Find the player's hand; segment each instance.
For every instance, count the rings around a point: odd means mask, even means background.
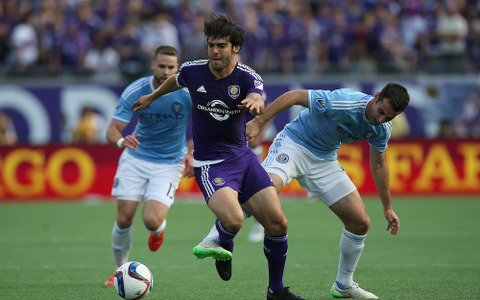
[[[134,136],[130,135],[125,136],[122,146],[125,148],[129,148],[130,149],[135,150],[139,147],[137,146],[141,143],[138,140],[138,138],[142,135],[138,134]]]
[[[134,112],[150,107],[154,100],[155,99],[151,99],[150,95],[145,95],[141,97],[138,100],[133,103],[132,108]]]
[[[241,103],[236,106],[240,109],[241,109],[249,111],[250,113],[254,115],[258,115],[262,113],[264,108],[264,103],[262,99],[258,100],[258,99],[251,98],[247,98],[241,101]]]
[[[179,162],[181,163],[185,163],[186,166],[184,172],[183,177],[190,178],[194,176],[193,161],[193,156],[192,154],[188,154]]]
[[[246,123],[246,138],[248,142],[249,142],[255,139],[256,135],[257,136],[260,129],[260,127],[258,123],[255,118]]]
[[[388,232],[390,229],[391,234],[396,236],[399,230],[400,226],[399,218],[398,217],[393,210],[394,209],[389,209],[384,211],[385,216],[388,223],[387,230]]]

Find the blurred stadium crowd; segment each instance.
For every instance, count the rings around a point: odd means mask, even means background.
[[[206,12],[229,14],[246,29],[246,41],[241,53],[244,61],[262,74],[281,73],[369,74],[396,73],[423,73],[427,74],[446,73],[476,73],[480,68],[480,1],[472,0],[441,1],[423,0],[191,0],[0,0],[0,76],[57,76],[66,74],[95,76],[99,78],[135,78],[145,73],[154,49],[161,44],[169,44],[179,49],[182,61],[206,57],[205,38],[203,32],[203,19]]]

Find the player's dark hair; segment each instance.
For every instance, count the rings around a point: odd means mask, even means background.
[[[242,26],[238,23],[234,23],[230,17],[225,15],[217,15],[212,13],[204,20],[204,32],[207,37],[207,39],[210,38],[214,39],[219,38],[225,38],[234,46],[238,46],[242,47],[244,42],[245,36],[245,32]]]
[[[389,99],[392,107],[395,112],[402,112],[408,105],[410,98],[407,89],[403,86],[399,84],[395,83],[388,83],[380,92],[378,100],[381,101],[386,98]]]
[[[179,56],[178,52],[174,47],[166,45],[164,45],[156,48],[154,55],[154,58],[161,54],[163,55],[174,56],[178,57]]]

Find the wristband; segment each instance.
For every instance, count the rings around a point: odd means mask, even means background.
[[[122,144],[125,139],[123,137],[119,139],[116,144],[118,148],[122,148]]]

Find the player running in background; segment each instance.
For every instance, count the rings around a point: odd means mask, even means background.
[[[124,90],[107,130],[106,139],[113,145],[121,149],[126,148],[121,155],[112,190],[112,195],[117,196],[117,215],[112,234],[112,246],[114,262],[117,268],[128,261],[128,257],[132,242],[131,230],[136,211],[142,198],[145,202],[142,215],[145,226],[150,233],[148,244],[150,251],[157,251],[163,243],[167,215],[170,207],[174,201],[174,195],[184,171],[184,176],[193,177],[193,156],[188,151],[186,140],[186,128],[191,111],[191,99],[187,90],[183,89],[164,96],[145,111],[135,112],[138,122],[132,135],[122,136],[122,132],[130,122],[134,113],[131,105],[141,96],[149,94],[161,85],[165,80],[178,71],[178,53],[176,49],[170,46],[161,46],[156,49],[151,65],[153,76],[144,77],[133,82]],[[113,286],[113,274],[104,284]]]
[[[365,298],[378,299],[375,295],[362,289],[353,280],[353,274],[364,247],[364,241],[370,225],[370,220],[362,199],[355,186],[337,160],[337,151],[343,143],[348,143],[360,140],[368,140],[370,147],[370,166],[376,187],[383,205],[384,214],[388,223],[387,230],[393,235],[397,234],[400,226],[399,219],[393,210],[389,184],[389,174],[385,156],[388,141],[391,135],[391,120],[407,107],[409,100],[408,90],[399,84],[390,83],[373,96],[349,89],[329,90],[299,90],[286,92],[270,104],[263,113],[247,123],[247,140],[254,139],[260,128],[276,115],[294,105],[301,105],[308,108],[304,110],[277,135],[270,148],[268,155],[262,164],[271,177],[278,192],[295,177],[299,183],[307,192],[310,198],[320,198],[341,220],[345,225],[340,240],[340,257],[337,277],[329,293],[335,298]]]
[[[198,258],[213,257],[218,273],[223,280],[229,280],[231,276],[231,261],[234,242],[234,238],[242,227],[244,218],[242,207],[254,216],[265,227],[264,252],[268,261],[269,275],[269,284],[267,292],[267,299],[305,299],[291,292],[283,284],[283,276],[288,246],[287,239],[287,219],[283,213],[279,199],[271,180],[248,145],[245,136],[245,124],[248,111],[253,114],[261,114],[264,108],[262,78],[252,69],[244,64],[236,63],[234,57],[243,44],[245,35],[243,28],[233,22],[228,16],[211,14],[204,22],[204,32],[207,37],[209,59],[186,62],[182,66],[178,74],[169,78],[150,95],[144,96],[134,103],[134,111],[147,108],[160,96],[184,87],[188,88],[193,101],[192,110],[194,149],[194,168],[196,180],[204,196],[208,206],[217,217],[216,226],[220,234],[220,244],[200,245],[194,248],[194,253]]]

